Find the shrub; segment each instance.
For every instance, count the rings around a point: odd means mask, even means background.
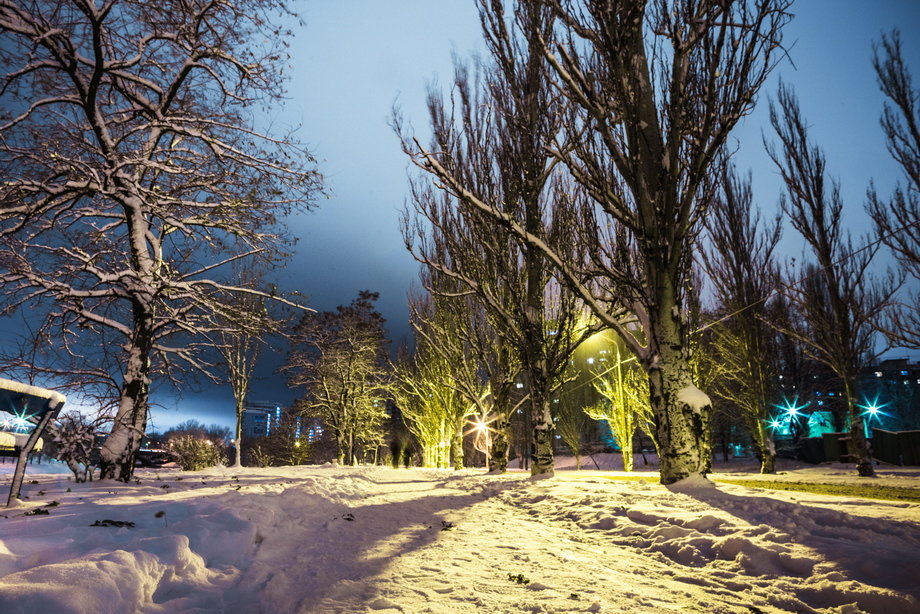
[[[74,474],[76,482],[92,481],[95,462],[99,457],[95,449],[95,433],[97,426],[96,421],[90,420],[78,412],[74,411],[60,415],[59,422],[48,429],[55,447],[54,457],[65,462]]]
[[[175,455],[181,468],[186,471],[195,471],[225,463],[226,459],[222,446],[216,444],[211,440],[199,438],[192,435],[181,435],[170,440],[168,446],[170,451]]]

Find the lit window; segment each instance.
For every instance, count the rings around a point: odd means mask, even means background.
[[[517,383],[516,384],[516,388],[520,389],[524,387],[525,386],[521,383],[519,382]]]
[[[880,378],[884,374],[880,371],[876,371],[875,374],[875,376]]]

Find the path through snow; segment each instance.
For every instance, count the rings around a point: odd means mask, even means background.
[[[0,612],[89,612],[350,612],[679,612],[920,612],[920,505],[706,484],[661,487],[654,479],[624,481],[614,472],[561,472],[552,480],[532,481],[521,472],[492,477],[476,471],[393,470],[382,468],[301,467],[266,469],[216,469],[193,473],[144,471],[139,484],[73,484],[63,475],[39,475],[39,484],[26,485],[27,503],[0,516]],[[134,526],[89,526],[101,520],[134,522]],[[40,505],[49,515],[24,515]]]

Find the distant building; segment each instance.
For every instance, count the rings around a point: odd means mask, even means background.
[[[282,409],[279,404],[260,401],[247,401],[244,407],[242,425],[242,436],[245,438],[251,438],[264,437],[270,434],[272,427],[280,420]]]
[[[278,428],[284,418],[286,424],[294,424],[294,437],[299,438],[305,435],[308,441],[312,442],[320,438],[324,432],[323,424],[320,418],[287,415],[280,405],[273,403],[255,401],[247,402],[243,411],[242,434],[243,438],[251,438],[264,437],[270,435],[274,429]]]
[[[889,430],[920,430],[920,363],[911,363],[906,359],[887,359],[874,366],[866,366],[861,369],[856,393],[856,400],[870,434],[873,427]],[[794,385],[786,385],[784,375],[779,375],[785,399],[784,403],[775,407],[770,425],[777,437],[791,436],[791,420],[798,412],[803,416],[803,437],[818,437],[824,433],[846,430],[845,425],[835,427],[832,412],[828,408],[833,406],[841,415],[845,414],[843,392],[832,377],[810,376],[817,382],[806,390],[800,390]]]
[[[867,420],[871,426],[894,431],[920,429],[920,362],[911,363],[906,359],[889,359],[881,362],[876,366],[864,368],[861,378],[861,390],[863,394]]]

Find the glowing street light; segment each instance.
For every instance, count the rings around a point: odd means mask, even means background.
[[[791,400],[785,399],[782,406],[775,406],[784,412],[791,418],[799,416],[800,412],[807,407],[810,403],[798,404],[798,396]]]
[[[487,420],[481,415],[477,415],[470,423],[472,428],[467,432],[475,434],[473,444],[475,449],[486,454],[486,465],[488,469],[491,458],[491,436],[493,429],[488,425],[499,416],[496,416],[491,419]]]
[[[862,415],[867,418],[867,421],[871,421],[871,419],[875,418],[880,420],[880,416],[888,415],[881,411],[883,407],[887,406],[887,404],[878,404],[878,396],[874,400],[870,401],[866,400],[863,404],[856,406],[863,410]]]

